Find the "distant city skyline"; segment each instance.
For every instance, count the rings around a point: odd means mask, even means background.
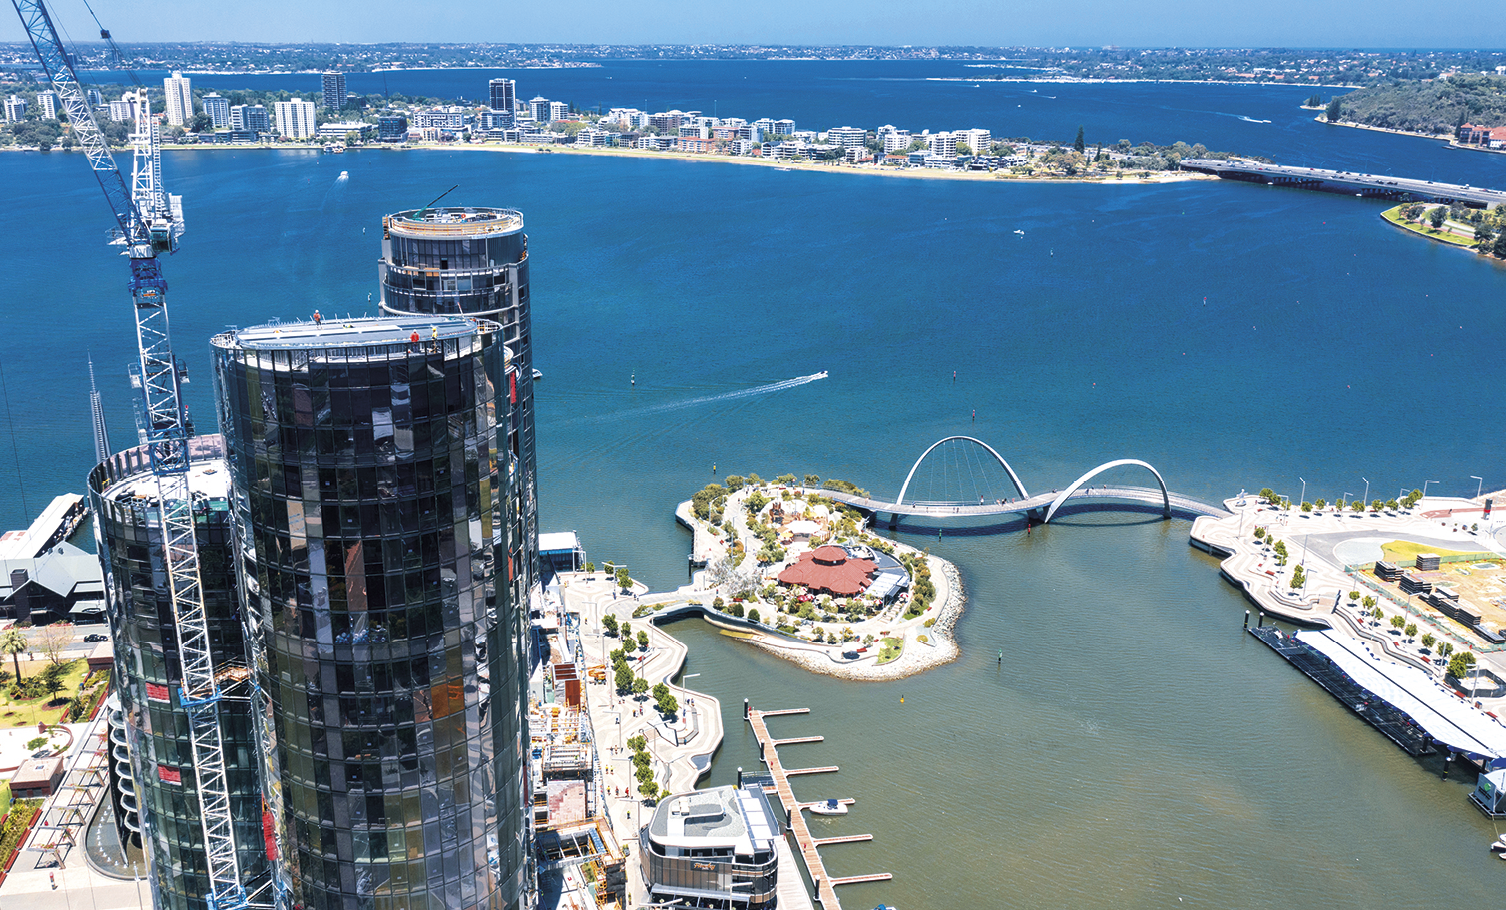
[[[922,7],[896,0],[877,0],[861,5],[820,0],[777,0],[751,7],[667,0],[621,5],[600,0],[563,0],[554,4],[515,7],[499,18],[493,4],[472,0],[426,5],[419,16],[411,5],[393,0],[370,0],[356,16],[346,4],[281,1],[218,4],[213,17],[202,16],[202,5],[184,0],[165,0],[143,7],[116,0],[94,3],[99,18],[121,42],[204,41],[376,43],[402,41],[433,43],[480,42],[588,44],[706,44],[1072,46],[1170,47],[1475,48],[1498,46],[1506,34],[1506,5],[1493,0],[1464,0],[1441,6],[1397,0],[1375,0],[1356,16],[1354,6],[1331,0],[1274,0],[1258,7],[1259,15],[1234,14],[1230,5],[1189,0],[1152,0],[1131,6],[1111,0],[1084,0],[1065,15],[1059,7],[1014,0],[989,5],[969,0],[934,0]],[[92,38],[97,32],[82,5],[69,1],[50,4],[61,24],[78,39]],[[18,19],[0,16],[0,41],[26,40]]]

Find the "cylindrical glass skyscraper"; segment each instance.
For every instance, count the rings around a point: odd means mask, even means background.
[[[379,273],[382,312],[397,316],[417,314],[460,314],[499,322],[516,367],[516,451],[520,470],[518,488],[523,511],[521,520],[526,558],[514,583],[520,603],[525,601],[533,588],[537,573],[538,545],[536,469],[528,250],[521,212],[498,208],[444,207],[400,212],[385,217]]]
[[[313,910],[511,910],[533,904],[525,690],[527,613],[506,584],[520,572],[521,509],[509,479],[517,473],[510,432],[517,385],[499,324],[475,319],[413,317],[274,325],[229,332],[214,339],[217,404],[226,443],[241,574],[267,794],[280,855],[276,873],[279,905]]]
[[[115,691],[119,709],[112,707],[111,732],[112,777],[122,790],[114,805],[125,828],[139,831],[157,910],[200,910],[207,906],[208,876],[187,714],[181,703],[182,669],[165,564],[157,485],[146,446],[117,453],[91,471],[88,483],[98,549],[104,571],[107,613],[115,648]],[[267,882],[269,871],[257,748],[253,732],[245,643],[235,576],[229,481],[219,435],[191,438],[189,484],[193,500],[205,610],[215,665],[225,695],[220,702],[220,724],[242,882],[251,893]]]

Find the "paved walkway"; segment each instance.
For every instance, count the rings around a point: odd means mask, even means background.
[[[605,811],[619,842],[629,846],[627,863],[629,906],[635,906],[646,898],[636,853],[638,830],[653,811],[635,797],[636,782],[627,741],[638,735],[645,736],[657,784],[675,794],[691,791],[706,772],[724,734],[719,700],[669,682],[685,665],[687,646],[652,625],[647,617],[631,618],[647,588],[635,584],[633,594],[625,595],[601,574],[573,573],[562,576],[561,592],[566,612],[580,616],[579,634],[587,668],[601,666],[608,674],[602,683],[589,678],[583,694],[601,755]],[[667,683],[681,706],[672,723],[657,713],[652,697],[619,696],[615,691],[608,654],[622,644],[622,639],[603,635],[601,621],[608,614],[630,623],[634,638],[640,631],[648,634],[649,651],[634,651],[630,658],[637,674],[652,684]]]
[[[52,852],[33,848],[60,840],[58,830],[38,824],[0,888],[0,910],[150,910],[152,903],[147,883],[110,878],[94,870],[84,857],[83,830],[109,784],[103,766],[109,752],[100,750],[106,729],[103,709],[92,722],[69,725],[75,735],[74,745],[66,756],[64,785],[44,806],[41,822],[59,823],[68,822],[78,846],[59,848],[63,866],[58,866]],[[70,800],[79,800],[86,793],[89,807],[78,813],[64,808]],[[82,790],[70,790],[68,784],[78,784]],[[98,811],[110,811],[101,805]]]
[[[1430,496],[1411,511],[1372,513],[1304,513],[1265,506],[1252,495],[1226,502],[1233,515],[1221,519],[1200,518],[1193,524],[1192,539],[1200,547],[1211,548],[1222,558],[1220,571],[1266,614],[1315,626],[1326,626],[1368,641],[1378,653],[1441,677],[1442,669],[1434,654],[1425,653],[1420,638],[1427,631],[1459,648],[1474,648],[1482,664],[1506,679],[1506,651],[1480,651],[1480,643],[1430,611],[1392,603],[1347,574],[1340,554],[1345,542],[1376,538],[1410,540],[1462,552],[1501,552],[1501,546],[1485,528],[1471,533],[1468,525],[1478,523],[1479,502]],[[1361,615],[1361,608],[1347,597],[1350,590],[1377,597],[1388,618],[1382,621]],[[1288,545],[1288,565],[1279,567],[1270,544],[1253,538],[1258,525]],[[1416,638],[1394,633],[1388,620],[1394,612],[1420,627]],[[1308,582],[1295,592],[1290,586],[1292,570],[1305,561]],[[1506,716],[1506,699],[1481,699],[1484,709]],[[1311,544],[1304,555],[1304,538]]]

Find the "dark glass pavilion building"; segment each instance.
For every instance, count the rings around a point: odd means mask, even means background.
[[[233,331],[214,338],[217,407],[225,436],[242,590],[257,697],[252,706],[265,764],[264,784],[277,846],[276,883],[279,906],[312,910],[513,910],[533,903],[525,689],[527,612],[507,583],[525,571],[519,488],[518,377],[498,323],[467,318],[408,316],[337,322],[272,325]]]

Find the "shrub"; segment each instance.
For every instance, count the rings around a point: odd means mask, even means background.
[[[747,618],[756,623],[760,622],[761,618],[759,610],[756,608],[748,609]]]
[[[922,625],[926,628],[931,628],[934,624],[936,620],[934,616],[926,620]]]
[[[608,636],[617,637],[619,633],[618,621],[615,615],[607,614],[602,619],[602,625],[605,632]]]

